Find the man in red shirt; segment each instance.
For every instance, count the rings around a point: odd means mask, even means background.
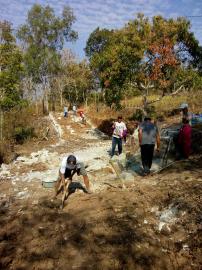
[[[86,120],[85,115],[83,110],[81,110],[80,109],[79,114],[81,118],[82,123],[85,124],[86,124]]]

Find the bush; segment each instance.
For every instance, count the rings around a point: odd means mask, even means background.
[[[7,164],[14,160],[17,156],[17,155],[14,150],[14,145],[13,141],[6,140],[1,142],[0,143],[0,166],[2,163],[6,163]]]
[[[154,106],[148,106],[147,111],[147,115],[153,119],[155,119],[157,116],[156,110]]]
[[[130,120],[138,121],[141,122],[143,117],[144,117],[143,111],[139,109],[137,109],[129,119]]]
[[[16,128],[15,128],[13,137],[16,143],[21,144],[26,140],[31,138],[34,137],[35,137],[34,128],[32,127],[18,127]]]
[[[115,120],[111,118],[109,120],[107,119],[103,120],[99,126],[98,127],[99,130],[108,135],[111,136],[113,132],[112,126],[112,122]]]

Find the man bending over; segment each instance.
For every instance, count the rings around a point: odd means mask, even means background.
[[[87,189],[88,193],[90,193],[89,186],[89,179],[86,172],[84,164],[82,162],[78,162],[78,161],[74,155],[69,155],[68,157],[64,157],[62,161],[57,182],[55,188],[56,194],[55,194],[56,196],[60,193],[61,189],[65,187],[65,181],[66,179],[70,181],[72,181],[73,176],[76,172],[77,174],[78,175],[82,175],[86,189]]]

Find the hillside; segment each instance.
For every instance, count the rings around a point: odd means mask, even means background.
[[[37,150],[33,144],[28,148],[22,147],[18,149],[20,156],[11,164],[2,166],[1,171],[0,216],[0,269],[127,269],[198,269],[202,267],[201,241],[202,237],[201,233],[202,211],[201,207],[202,167],[202,159],[200,155],[194,156],[189,160],[172,166],[158,174],[144,178],[138,175],[121,183],[109,162],[108,150],[110,149],[111,141],[97,133],[89,124],[85,126],[80,123],[76,117],[75,123],[72,117],[65,119],[58,114],[50,114],[50,125],[55,128],[58,134],[57,143],[41,146]],[[87,195],[78,191],[69,198],[63,210],[60,209],[60,198],[53,200],[54,189],[43,188],[41,184],[43,179],[51,179],[56,178],[61,158],[70,152],[74,153],[88,165],[88,172],[94,194]],[[81,181],[80,176],[76,181]]]

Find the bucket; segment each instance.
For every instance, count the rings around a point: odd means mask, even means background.
[[[46,188],[53,188],[55,186],[56,180],[51,180],[53,181],[47,180],[49,181],[45,180],[43,181],[42,182],[42,186]]]

